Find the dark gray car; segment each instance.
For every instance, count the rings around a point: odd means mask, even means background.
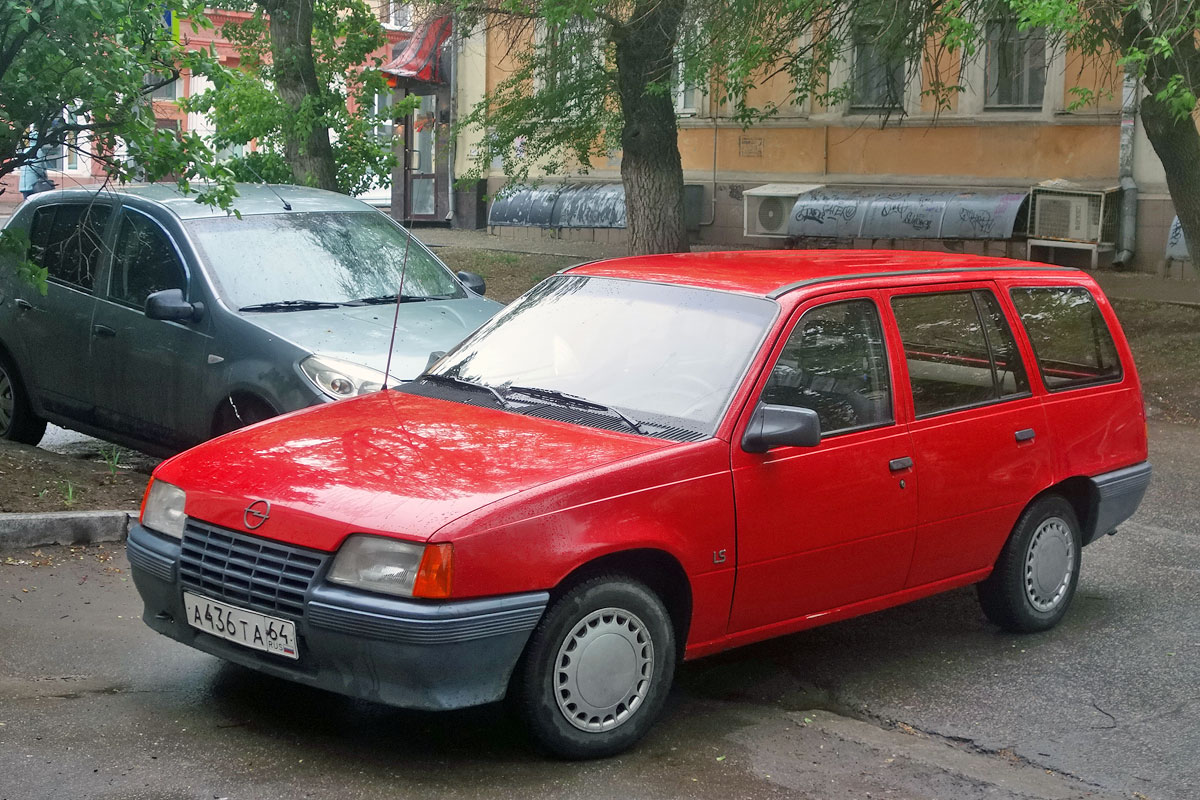
[[[232,429],[283,412],[380,389],[386,368],[391,382],[413,378],[425,368],[432,353],[447,350],[493,315],[501,306],[482,297],[483,280],[468,273],[454,273],[389,217],[350,197],[304,187],[240,185],[235,215],[200,204],[167,186],[153,185],[102,191],[70,190],[40,193],[21,206],[7,225],[30,236],[30,260],[48,271],[46,296],[17,278],[13,261],[0,262],[0,437],[28,443],[39,442],[47,421],[156,453],[171,453]],[[389,352],[394,320],[398,320],[394,348]]]

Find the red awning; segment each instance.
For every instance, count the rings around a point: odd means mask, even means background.
[[[415,31],[400,54],[381,68],[383,72],[404,79],[432,83],[442,83],[442,77],[439,65],[439,58],[442,44],[448,39],[452,30],[452,20],[450,16],[443,16],[423,24]]]

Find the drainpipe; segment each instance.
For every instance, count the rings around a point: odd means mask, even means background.
[[[1140,86],[1139,78],[1132,67],[1127,67],[1123,83],[1119,157],[1119,184],[1122,191],[1119,214],[1118,251],[1114,257],[1114,265],[1125,266],[1131,264],[1135,256],[1138,195],[1138,188],[1133,176],[1134,148]]]
[[[450,42],[452,49],[452,56],[450,64],[450,125],[447,131],[449,140],[448,147],[448,212],[447,217],[453,229],[455,223],[456,203],[455,176],[456,144],[457,136],[453,134],[454,127],[457,123],[457,90],[458,60],[460,56],[459,39],[459,21],[456,15],[452,22],[452,29]]]

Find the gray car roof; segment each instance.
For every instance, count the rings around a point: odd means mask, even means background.
[[[291,205],[293,213],[319,211],[377,211],[373,207],[346,195],[313,188],[290,185],[273,185],[238,183],[236,187],[238,194],[231,206],[243,215],[272,214],[287,213],[280,200],[280,196]],[[138,198],[160,207],[182,220],[225,216],[228,211],[198,202],[196,193],[183,194],[173,184],[132,184],[123,186],[108,186],[100,190],[84,187],[63,190],[54,193],[62,199],[81,196],[110,195]]]

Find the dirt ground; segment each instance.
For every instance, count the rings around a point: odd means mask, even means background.
[[[0,513],[106,509],[138,509],[153,460],[131,465],[128,451],[118,451],[106,446],[91,449],[75,459],[40,449],[0,442]],[[1115,307],[1132,346],[1151,418],[1195,424],[1200,418],[1200,309],[1160,303],[1114,300]],[[579,262],[577,258],[554,255],[514,253],[449,247],[439,249],[439,255],[456,270],[468,270],[482,275],[488,283],[488,295],[501,302],[510,302],[537,282],[559,270]],[[113,463],[114,453],[125,453]]]

